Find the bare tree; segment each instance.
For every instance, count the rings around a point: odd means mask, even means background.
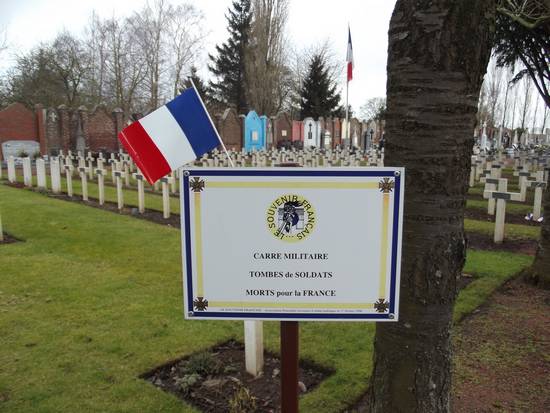
[[[167,50],[165,39],[165,29],[169,24],[170,17],[174,12],[174,7],[164,0],[155,0],[152,7],[148,2],[140,12],[136,12],[130,21],[136,36],[137,42],[143,51],[143,55],[147,76],[146,90],[149,96],[148,103],[150,109],[155,109],[161,104],[161,94],[163,77],[167,69]]]
[[[133,29],[133,22],[129,20],[122,21],[112,18],[102,23],[102,30],[105,34],[106,39],[105,56],[105,97],[109,100],[111,104],[121,108],[127,113],[135,109],[139,103],[136,101],[138,92],[140,87],[144,83],[146,74],[146,68],[142,63],[144,58],[143,51],[137,41]]]
[[[250,42],[246,59],[246,67],[248,87],[248,101],[250,106],[261,113],[269,115],[276,114],[283,106],[285,100],[290,93],[289,88],[284,86],[289,84],[286,80],[291,73],[285,66],[286,57],[285,52],[286,43],[285,30],[288,12],[288,0],[254,0],[252,4],[253,17],[250,36]]]
[[[548,60],[550,53],[550,0],[496,0],[497,6],[496,32],[494,50],[499,66],[507,66],[514,65],[518,60],[522,62],[523,68],[516,75],[516,81],[525,76],[530,76],[536,88],[547,104],[550,105],[550,91],[549,87],[550,77],[550,66]]]
[[[90,62],[88,56],[85,52],[82,42],[67,31],[60,32],[53,42],[49,52],[51,56],[50,63],[53,70],[57,75],[61,81],[64,87],[66,102],[69,106],[75,106],[81,103],[80,98],[80,93],[82,84],[87,75],[90,66]]]
[[[386,109],[386,97],[375,97],[369,99],[360,107],[359,112],[359,116],[363,119],[367,121],[376,120],[374,121],[379,121],[383,119]]]
[[[166,26],[168,47],[167,48],[171,61],[172,68],[171,73],[173,97],[177,96],[184,85],[186,79],[185,72],[190,73],[191,67],[195,62],[198,50],[201,50],[206,33],[202,30],[204,18],[203,14],[191,4],[182,4],[175,7],[167,19],[167,28]]]
[[[103,23],[94,11],[90,18],[88,25],[85,29],[85,38],[84,42],[90,62],[90,68],[88,72],[88,76],[85,87],[89,103],[95,105],[104,102],[106,71],[107,45],[107,34]]]
[[[484,81],[487,103],[487,122],[490,127],[495,127],[497,124],[497,114],[499,110],[499,105],[503,89],[503,69],[497,66],[496,59],[492,59],[489,64],[487,72]]]
[[[548,0],[498,0],[497,5],[497,11],[507,16],[511,19],[517,22],[528,29],[533,29],[543,25],[550,20],[550,5]]]
[[[2,27],[1,29],[0,27],[0,56],[6,49],[7,51],[8,45],[7,29],[6,27]]]

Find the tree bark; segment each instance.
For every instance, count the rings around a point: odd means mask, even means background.
[[[398,0],[390,22],[389,37],[386,128],[386,165],[406,167],[404,223],[399,323],[378,323],[375,338],[374,367],[370,382],[369,405],[372,412],[445,412],[450,410],[451,367],[450,333],[456,290],[456,280],[461,274],[465,259],[466,248],[463,221],[478,100],[483,77],[489,60],[495,13],[495,0]]]
[[[544,215],[544,219],[541,230],[537,251],[533,265],[525,271],[525,276],[527,280],[545,289],[550,289],[550,187],[547,183],[547,188],[545,189],[543,203]]]

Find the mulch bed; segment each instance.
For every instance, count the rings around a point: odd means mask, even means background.
[[[470,232],[466,234],[468,248],[492,251],[503,251],[515,253],[519,253],[534,256],[537,248],[537,240],[524,239],[520,240],[505,240],[499,244],[494,244],[493,237],[478,233]]]
[[[214,413],[233,411],[260,412],[280,412],[280,362],[277,356],[268,352],[264,352],[264,373],[255,378],[245,371],[245,363],[244,344],[232,340],[219,345],[205,352],[199,353],[182,359],[170,362],[140,376],[163,390],[171,393],[193,405],[201,411]],[[299,371],[300,393],[308,392],[316,386],[333,372],[327,369],[306,361],[301,361]],[[241,410],[230,410],[237,405],[241,406]]]
[[[491,296],[488,301],[472,314],[463,320],[454,333],[454,365],[452,411],[457,413],[476,412],[550,412],[550,406],[550,343],[550,292],[525,283],[520,277],[506,283]]]
[[[488,215],[486,210],[483,210],[475,208],[469,208],[465,210],[465,218],[489,222],[495,222],[495,216]],[[531,226],[535,226],[540,227],[542,224],[535,221],[531,221],[525,220],[525,214],[513,214],[506,211],[505,222],[507,223],[524,225]]]

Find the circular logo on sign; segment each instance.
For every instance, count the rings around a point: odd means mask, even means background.
[[[297,242],[302,240],[309,236],[314,229],[316,221],[316,217],[315,210],[310,202],[302,196],[294,194],[285,194],[275,199],[269,206],[267,210],[266,221],[269,231],[277,238],[286,242]]]

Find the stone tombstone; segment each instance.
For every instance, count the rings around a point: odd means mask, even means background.
[[[326,148],[327,149],[332,147],[332,139],[330,131],[325,129],[323,133],[323,142],[324,148]]]
[[[250,111],[245,118],[244,127],[244,147],[246,152],[259,151],[265,149],[266,141],[265,133],[265,129],[262,121],[255,111]]]
[[[217,121],[217,128],[224,143],[227,148],[239,151],[243,148],[243,123],[237,112],[234,109],[231,108],[224,110],[223,114],[216,117]]]
[[[27,187],[32,187],[32,173],[31,158],[27,157],[26,157],[22,159],[23,167],[23,175],[24,185]]]
[[[45,163],[44,159],[40,158],[39,157],[36,161],[37,184],[37,187],[42,190],[46,190],[47,189],[46,176],[46,170]]]
[[[274,147],[277,149],[279,142],[288,142],[292,140],[292,123],[287,113],[281,113],[277,115],[274,121]]]
[[[320,142],[320,138],[318,130],[318,123],[312,118],[308,117],[303,120],[304,132],[304,148],[317,147],[318,149]]]
[[[304,130],[302,121],[292,121],[292,135],[291,139],[293,142],[298,141],[303,141]]]
[[[16,175],[15,160],[14,156],[9,156],[7,161],[7,165],[8,181],[13,184],[16,180]]]
[[[261,118],[264,125],[265,134],[266,138],[266,145],[265,149],[270,150],[274,145],[274,138],[273,123],[271,119],[270,119],[266,116],[262,116]]]
[[[342,145],[341,126],[341,122],[339,118],[336,117],[332,119],[333,125],[333,146],[334,148],[343,146]]]
[[[59,160],[59,158],[54,158],[50,160],[50,173],[52,189],[52,192],[56,194],[60,193],[61,189],[61,170]]]

